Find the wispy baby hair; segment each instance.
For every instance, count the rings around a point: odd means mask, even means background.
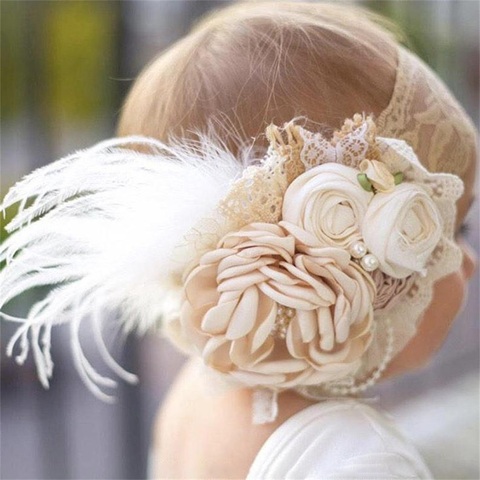
[[[221,118],[221,122],[246,139],[261,135],[269,123],[282,124],[296,116],[307,116],[310,121],[335,128],[340,127],[344,119],[359,111],[377,113],[387,106],[393,90],[397,60],[394,27],[383,28],[388,22],[381,17],[358,7],[318,3],[246,2],[216,11],[199,22],[191,32],[150,63],[136,81],[125,104],[119,126],[119,135],[142,134],[166,140],[172,134],[184,136],[192,130],[204,127],[212,118]]]

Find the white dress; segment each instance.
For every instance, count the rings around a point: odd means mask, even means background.
[[[432,479],[430,472],[417,451],[400,433],[389,419],[361,401],[346,399],[320,402],[301,411],[288,419],[268,438],[256,457],[250,469],[247,480],[286,479],[376,479],[380,480],[395,479]]]

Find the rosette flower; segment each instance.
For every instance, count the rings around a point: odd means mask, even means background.
[[[441,238],[443,227],[442,218],[435,204],[424,189],[416,184],[404,183],[397,186],[393,193],[377,193],[371,201],[363,221],[363,237],[369,251],[378,258],[381,271],[395,278],[404,278],[415,272],[425,273],[426,263]]]
[[[399,303],[412,286],[415,280],[415,275],[399,279],[384,274],[380,269],[377,269],[371,273],[372,277],[376,286],[376,293],[377,291],[375,302],[373,307],[375,311],[384,310],[384,311],[389,310]]]
[[[368,179],[376,190],[376,191],[385,193],[392,192],[395,188],[395,178],[384,163],[379,161],[364,159],[359,166],[360,170],[367,175]]]
[[[372,279],[352,261],[346,251],[333,247],[321,248],[311,246],[305,231],[306,244],[300,237],[303,232],[296,227],[294,235],[278,225],[257,223],[225,236],[216,249],[203,255],[198,266],[189,273],[185,281],[185,298],[177,326],[169,330],[178,332],[194,349],[210,367],[230,375],[251,386],[266,385],[281,387],[314,384],[341,378],[357,370],[360,358],[368,347],[371,337],[375,288]]]
[[[328,163],[310,169],[295,179],[286,190],[283,206],[283,219],[288,222],[299,226],[315,235],[321,245],[343,248],[347,248],[355,242],[361,240],[361,227],[369,202],[373,198],[373,193],[365,191],[360,185],[357,178],[358,170],[342,165],[334,163]]]

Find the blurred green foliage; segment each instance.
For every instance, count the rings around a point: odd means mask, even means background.
[[[26,12],[27,2],[3,2],[1,6],[0,25],[0,45],[1,49],[0,60],[0,73],[1,77],[0,86],[0,107],[2,119],[13,115],[21,111],[25,106],[25,95],[27,87],[27,56],[26,36],[27,24],[25,20],[26,16]]]
[[[455,50],[456,46],[456,41],[454,36],[444,29],[435,29],[425,21],[428,18],[432,18],[432,7],[436,7],[435,1],[419,0],[365,0],[362,5],[386,17],[395,23],[405,35],[406,42],[406,46],[413,51],[442,76],[447,73],[448,60]]]
[[[1,104],[2,120],[37,108],[49,122],[85,120],[112,109],[115,91],[112,79],[116,75],[118,10],[116,1],[71,0],[67,1],[2,1],[1,22]]]
[[[49,2],[45,16],[44,35],[45,74],[48,79],[46,101],[52,115],[73,118],[87,119],[108,109],[112,103],[113,88],[109,81],[115,70],[115,26],[116,18],[109,2],[97,1],[63,1],[61,2]]]

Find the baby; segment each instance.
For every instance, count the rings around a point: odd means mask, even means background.
[[[476,133],[471,121],[435,74],[397,41],[386,21],[354,6],[314,3],[254,2],[236,4],[210,15],[145,69],[136,81],[123,107],[118,136],[131,138],[107,142],[67,158],[27,178],[8,194],[3,205],[23,202],[10,230],[17,230],[2,249],[0,258],[10,262],[2,275],[6,286],[0,305],[31,286],[66,283],[33,308],[27,319],[5,318],[24,322],[10,344],[10,354],[17,340],[21,342],[20,362],[27,356],[29,331],[41,381],[47,385],[53,365],[49,356],[49,328],[68,317],[72,327],[72,344],[78,369],[91,390],[107,399],[98,386],[111,387],[113,382],[95,372],[82,353],[77,332],[83,318],[92,318],[93,331],[106,363],[129,382],[135,378],[116,365],[105,350],[99,327],[101,310],[116,310],[124,324],[148,328],[163,318],[163,330],[176,345],[195,357],[182,370],[158,416],[152,452],[152,476],[161,478],[428,478],[431,474],[416,451],[386,418],[355,397],[378,380],[423,366],[441,345],[462,304],[468,281],[475,269],[475,258],[459,230],[472,202],[476,163]],[[31,207],[23,208],[32,195],[37,198]]]
[[[137,80],[124,106],[119,129],[121,135],[142,134],[165,140],[172,134],[184,136],[198,129],[205,129],[213,118],[238,134],[243,141],[254,138],[261,147],[265,145],[264,129],[272,122],[280,125],[298,116],[306,116],[318,131],[331,131],[359,111],[374,114],[380,134],[406,140],[414,149],[423,164],[431,171],[456,173],[465,181],[465,192],[457,203],[456,238],[463,252],[463,263],[458,270],[436,282],[432,300],[413,337],[404,349],[393,358],[383,376],[398,375],[424,365],[441,345],[462,304],[468,281],[475,269],[475,255],[458,232],[472,201],[476,162],[476,137],[471,123],[457,103],[428,69],[415,67],[399,57],[400,48],[392,33],[383,27],[384,21],[368,12],[349,6],[322,4],[259,3],[239,4],[217,12],[205,19],[188,35],[151,63]],[[279,416],[273,423],[253,426],[250,421],[251,395],[249,389],[230,391],[216,397],[206,394],[194,363],[187,365],[177,380],[159,416],[155,430],[155,476],[170,478],[245,478],[261,447],[283,422],[315,402],[289,390],[279,395]],[[290,459],[276,478],[285,478],[299,458]],[[237,135],[224,138],[235,151]],[[310,478],[327,478],[324,471]],[[276,452],[281,458],[287,447]]]

